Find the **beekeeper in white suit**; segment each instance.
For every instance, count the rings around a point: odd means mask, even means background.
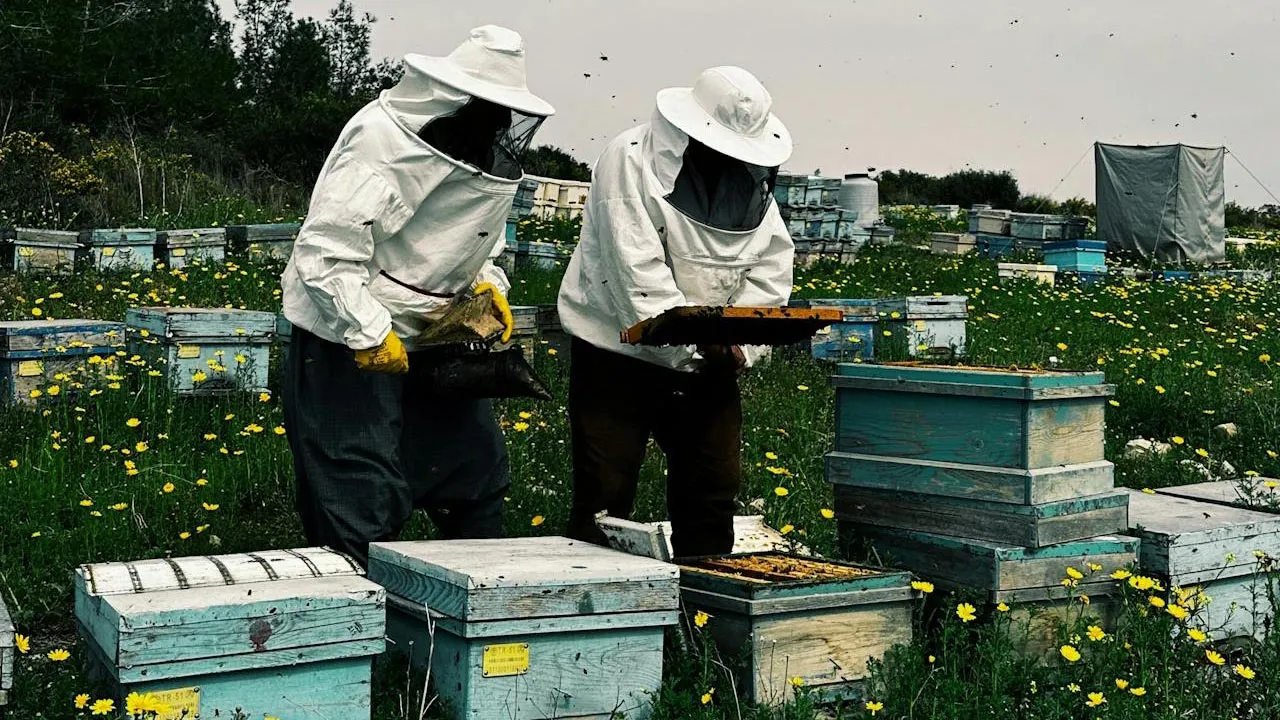
[[[596,163],[581,235],[561,288],[558,305],[562,326],[574,337],[569,405],[573,447],[574,496],[569,533],[576,538],[602,543],[606,540],[593,521],[600,510],[625,519],[632,510],[641,464],[651,434],[668,459],[667,502],[675,555],[690,556],[730,552],[733,542],[732,516],[740,483],[741,406],[737,376],[759,357],[759,349],[732,347],[651,348],[621,344],[619,332],[637,322],[685,305],[783,306],[790,299],[794,247],[772,195],[778,167],[792,154],[791,136],[771,110],[771,96],[753,75],[737,67],[716,67],[702,73],[693,87],[662,90],[650,122],[625,132],[610,143]]]
[[[283,399],[297,480],[297,505],[309,543],[330,545],[366,562],[368,542],[395,538],[415,508],[424,508],[445,537],[488,537],[501,535],[503,496],[509,482],[504,442],[488,401],[436,398],[422,375],[433,359],[415,349],[414,340],[459,292],[491,292],[500,306],[510,283],[491,260],[502,250],[505,225],[522,173],[518,158],[553,108],[526,88],[524,43],[518,33],[495,25],[478,28],[448,57],[405,56],[403,80],[359,111],[345,127],[321,171],[306,218],[282,278],[285,314],[294,326]]]

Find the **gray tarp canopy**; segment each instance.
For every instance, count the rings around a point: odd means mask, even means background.
[[[1224,148],[1201,148],[1182,145],[1154,146],[1124,146],[1095,143],[1097,236],[1108,243],[1108,249],[1134,253],[1145,259],[1178,263],[1209,263],[1225,260]]]

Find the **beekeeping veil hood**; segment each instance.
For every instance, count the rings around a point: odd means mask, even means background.
[[[649,150],[654,162],[653,170],[665,192],[666,200],[697,222],[722,230],[742,231],[757,228],[770,206],[778,167],[790,157],[793,143],[783,123],[771,112],[772,98],[762,84],[745,69],[725,66],[704,71],[691,88],[668,88],[657,95],[657,111],[652,123]]]
[[[398,120],[433,148],[452,159],[498,177],[516,179],[522,176],[519,158],[530,145],[539,125],[555,111],[549,104],[529,91],[525,80],[525,57],[522,38],[518,33],[495,25],[472,29],[470,37],[447,57],[431,57],[415,54],[404,56],[404,78],[382,95],[385,104]]]

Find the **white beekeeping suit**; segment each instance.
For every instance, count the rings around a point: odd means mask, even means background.
[[[552,107],[526,90],[522,40],[516,32],[489,25],[472,31],[470,39],[446,58],[406,55],[403,80],[361,110],[348,122],[322,170],[290,262],[282,278],[285,314],[291,322],[328,341],[361,351],[379,346],[393,329],[409,351],[433,314],[442,309],[454,295],[488,281],[505,294],[510,287],[504,273],[491,262],[503,248],[505,225],[521,176],[518,157]]]
[[[793,244],[771,193],[777,169],[789,157],[793,144],[783,124],[768,111],[772,101],[763,86],[747,71],[730,66],[705,71],[693,88],[666,89],[659,94],[651,121],[617,136],[595,163],[580,242],[570,262],[559,295],[559,315],[565,331],[593,345],[670,368],[693,371],[701,362],[694,348],[656,348],[625,345],[619,340],[622,329],[675,307],[690,305],[782,306],[788,302],[792,287]],[[743,348],[748,365],[760,356],[761,348]]]

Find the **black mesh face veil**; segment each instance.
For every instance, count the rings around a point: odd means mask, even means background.
[[[431,120],[417,133],[423,141],[456,161],[471,165],[488,174],[508,179],[519,179],[523,175],[519,158],[529,147],[544,117],[525,114],[483,99],[474,97],[454,113]]]
[[[691,138],[683,156],[681,169],[666,200],[694,221],[719,229],[733,231],[751,231],[759,226],[770,206],[778,169],[754,165],[732,158]]]

